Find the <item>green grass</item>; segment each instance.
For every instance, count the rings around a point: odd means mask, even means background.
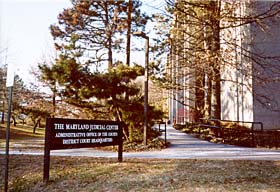
[[[15,149],[18,150],[26,150],[24,149],[31,150],[43,150],[43,146],[44,142],[43,143],[45,129],[41,128],[37,128],[35,135],[33,132],[33,127],[31,126],[18,124],[15,128],[12,124],[10,130],[10,140],[9,145],[11,150]],[[4,150],[6,145],[6,127],[4,124],[0,124],[0,150]]]
[[[44,128],[37,128],[35,133],[33,133],[33,126],[25,125],[18,124],[16,127],[12,125],[11,124],[10,131],[10,139],[22,140],[31,139],[37,139],[44,138],[45,130]],[[6,125],[4,124],[0,124],[0,139],[5,139],[6,131]]]
[[[126,159],[121,164],[115,159],[76,157],[51,157],[50,183],[46,184],[42,182],[43,156],[11,156],[10,175],[10,191],[26,191],[30,192],[34,191],[67,191],[71,192],[80,191],[111,191],[115,192],[130,191],[196,191],[280,191],[280,161],[241,161],[203,160],[167,160],[145,159]],[[4,157],[0,155],[1,163]],[[4,181],[2,175],[0,181]],[[0,190],[4,185],[1,183]]]

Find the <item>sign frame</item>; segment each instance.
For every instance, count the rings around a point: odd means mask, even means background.
[[[45,137],[44,163],[43,181],[47,183],[49,181],[50,159],[50,151],[53,150],[66,149],[83,148],[87,148],[118,145],[118,161],[122,162],[123,151],[122,128],[122,122],[116,121],[91,120],[81,119],[52,118],[51,118],[47,118],[46,122]]]

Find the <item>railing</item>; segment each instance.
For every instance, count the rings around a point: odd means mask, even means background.
[[[154,123],[158,125],[158,130],[160,133],[164,132],[164,135],[165,145],[167,142],[166,127],[166,122],[162,121],[157,121],[159,122]],[[162,129],[161,130],[161,125],[164,125],[164,128]]]
[[[252,146],[255,146],[255,133],[259,132],[263,133],[264,129],[263,128],[263,124],[262,122],[248,121],[240,121],[228,120],[224,120],[209,118],[210,119],[204,118],[200,118],[200,120],[204,123],[199,124],[199,135],[200,133],[200,127],[209,127],[207,128],[218,130],[217,133],[218,131],[219,136],[222,136],[223,138],[223,129],[225,129],[226,128],[221,125],[222,121],[223,122],[243,124],[251,124],[251,128],[250,133],[251,131],[251,136]],[[260,129],[256,129],[255,125],[259,125]],[[211,123],[209,122],[213,122],[214,124],[214,125]]]

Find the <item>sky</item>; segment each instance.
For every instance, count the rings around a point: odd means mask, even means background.
[[[31,82],[35,79],[30,73],[32,67],[36,66],[38,62],[42,61],[44,57],[47,57],[53,53],[53,44],[49,29],[49,26],[57,21],[57,15],[65,8],[70,6],[69,0],[0,0],[0,32],[1,30],[0,40],[1,50],[0,65],[9,63],[16,67],[16,73],[26,82]]]
[[[34,81],[36,79],[31,74],[32,68],[36,67],[38,63],[50,58],[54,53],[53,41],[50,33],[49,26],[52,24],[57,23],[57,16],[64,8],[71,7],[70,0],[0,0],[0,66],[7,64],[14,66],[16,72],[20,77],[27,84]],[[143,3],[143,7],[145,11],[150,10],[150,12],[155,11],[151,8],[152,6],[162,8],[163,0],[154,1],[144,0]],[[137,55],[142,58],[144,57],[144,52]],[[132,60],[138,60],[132,54]]]

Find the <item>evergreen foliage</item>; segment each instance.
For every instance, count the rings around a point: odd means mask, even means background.
[[[124,46],[123,39],[124,34],[129,28],[133,31],[144,29],[149,17],[140,12],[141,1],[133,1],[129,3],[125,1],[110,1],[104,0],[92,1],[72,0],[73,7],[64,10],[58,17],[58,24],[50,26],[51,33],[55,40],[55,45],[59,54],[59,56],[51,66],[45,63],[38,65],[41,72],[41,79],[49,83],[50,87],[53,87],[52,91],[59,95],[64,102],[68,103],[81,108],[86,109],[91,112],[91,118],[121,121],[124,123],[124,135],[127,141],[132,142],[142,140],[144,115],[143,117],[143,98],[140,87],[136,85],[135,80],[144,74],[144,68],[137,65],[131,67],[122,63],[120,61],[113,63],[113,53],[121,51]],[[153,120],[163,118],[163,113],[149,106],[149,129],[152,134],[151,130]],[[130,5],[131,17],[128,20],[126,12]],[[107,63],[107,69],[103,66]]]
[[[118,1],[100,0],[91,0],[89,1],[77,0],[72,1],[73,7],[64,10],[58,17],[58,24],[50,26],[52,36],[53,36],[56,41],[55,46],[63,55],[71,55],[75,57],[79,57],[83,56],[83,63],[89,65],[93,65],[97,68],[104,64],[104,62],[108,62],[108,68],[113,68],[113,52],[122,50],[124,46],[124,40],[123,36],[128,27],[131,31],[144,30],[149,17],[140,11],[141,1],[132,1],[131,18],[128,22],[127,13],[129,3],[123,0]]]

